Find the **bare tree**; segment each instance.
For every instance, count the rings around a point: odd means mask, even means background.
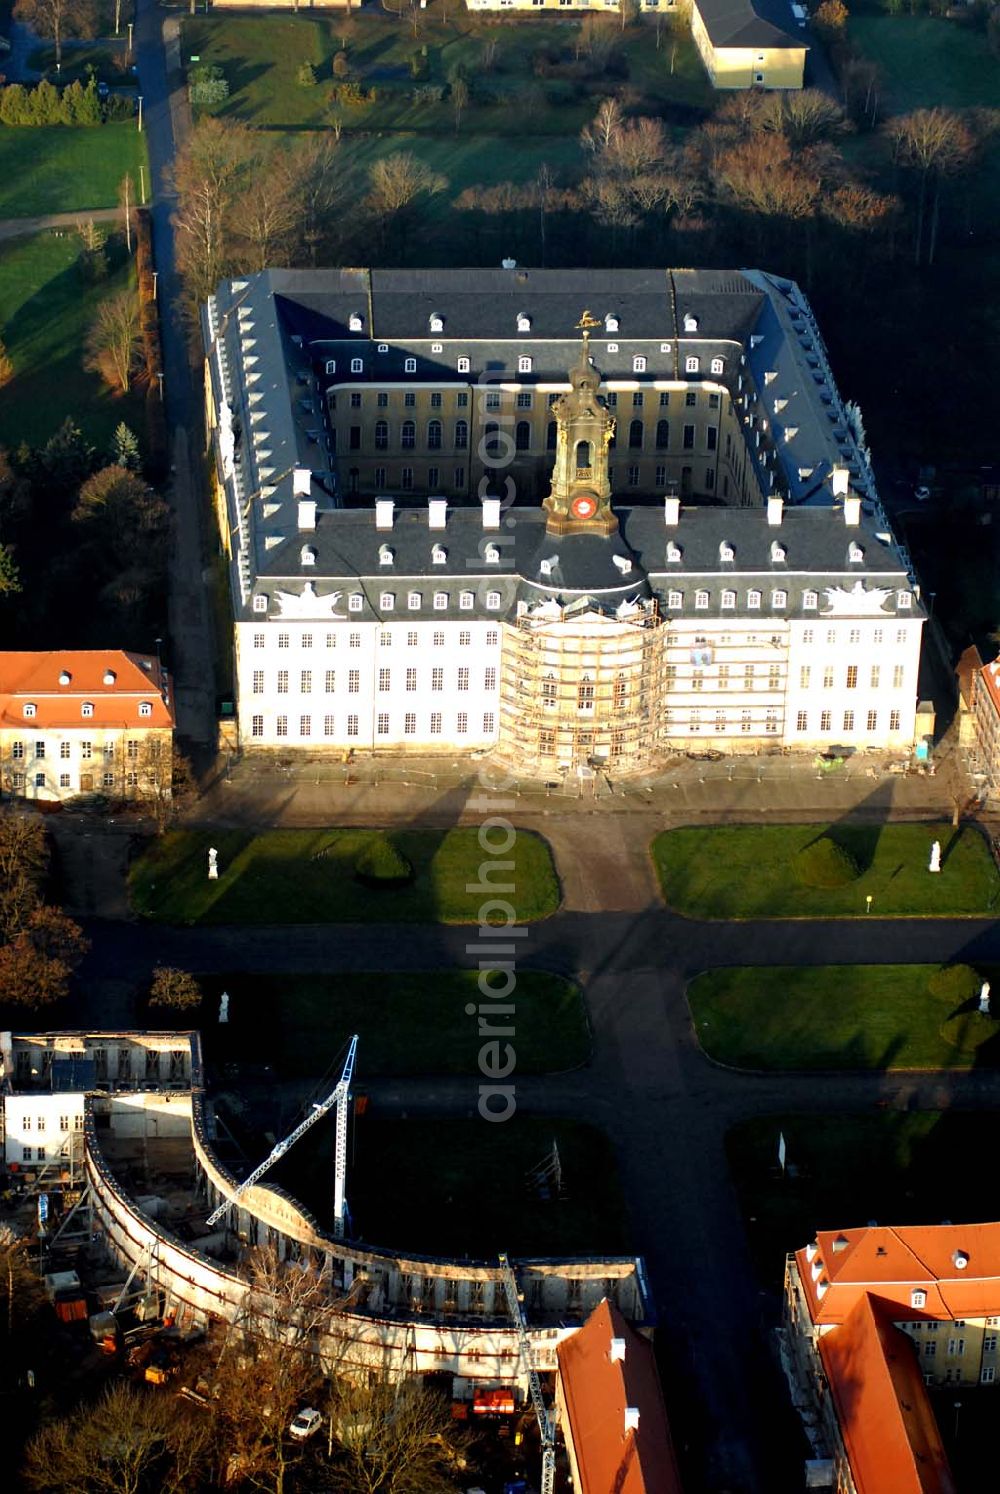
[[[246,126],[208,116],[198,121],[177,155],[173,179],[179,204],[174,217],[179,262],[191,301],[197,306],[215,290],[229,263],[233,235],[232,210],[243,194],[244,182],[255,156],[253,136]]]
[[[234,205],[232,214],[234,233],[240,240],[239,263],[242,270],[258,271],[288,261],[294,244],[302,239],[303,205],[298,191],[299,179],[285,150],[276,150],[258,157],[245,192]]]
[[[457,76],[450,85],[450,97],[455,120],[455,130],[457,135],[460,128],[462,115],[469,104],[471,95],[468,84],[463,77]]]
[[[303,245],[309,254],[312,265],[316,263],[317,246],[324,233],[328,232],[334,219],[334,210],[346,195],[348,188],[348,176],[343,156],[337,149],[338,136],[332,140],[327,134],[309,135],[289,153],[289,170],[294,178],[294,187],[301,205],[301,229]],[[345,215],[337,215],[337,223],[343,223]]]
[[[355,1385],[345,1380],[335,1381],[329,1402],[331,1459],[329,1488],[337,1494],[443,1494],[444,1490],[456,1488],[457,1477],[465,1462],[462,1452],[464,1437],[456,1432],[445,1397],[425,1384],[413,1381],[396,1382],[383,1378],[370,1386]]]
[[[41,905],[43,884],[48,867],[49,853],[43,821],[39,815],[7,806],[0,813],[0,936],[8,941],[23,929],[29,916]]]
[[[202,1004],[203,992],[196,979],[187,971],[178,968],[159,966],[153,969],[149,1000],[151,1007],[165,1007],[177,1010],[194,1010]]]
[[[398,224],[401,218],[417,201],[445,190],[448,184],[446,178],[433,171],[409,152],[399,152],[382,158],[375,162],[369,173],[370,189],[367,200],[368,210],[379,224],[383,237],[392,223]]]
[[[124,289],[101,300],[87,336],[85,367],[99,373],[109,386],[126,393],[131,385],[133,376],[141,366],[141,319],[137,295],[130,289]]]
[[[16,19],[24,21],[41,36],[51,39],[54,45],[57,69],[61,67],[63,41],[69,38],[94,36],[97,29],[97,9],[94,0],[17,0],[14,9]]]
[[[132,245],[132,216],[135,205],[134,185],[130,175],[126,173],[119,185],[119,206],[122,211],[127,250],[131,255]]]
[[[620,102],[613,97],[603,100],[593,122],[582,130],[580,140],[583,148],[592,152],[606,150],[623,124],[624,115]]]
[[[957,113],[940,107],[921,109],[892,120],[887,129],[896,163],[917,173],[918,186],[914,257],[916,264],[920,265],[924,252],[927,201],[931,200],[931,223],[927,239],[926,264],[933,263],[936,251],[941,183],[944,178],[958,173],[970,164],[975,150],[975,139],[970,129]]]

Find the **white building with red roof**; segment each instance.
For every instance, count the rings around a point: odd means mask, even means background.
[[[113,798],[144,798],[169,792],[175,722],[172,682],[155,657],[116,649],[0,652],[0,756],[3,791],[9,796],[49,804],[96,792]]]
[[[787,1369],[795,1403],[802,1412],[816,1452],[834,1459],[838,1494],[953,1494],[954,1484],[927,1395],[927,1386],[996,1384],[1000,1367],[1000,1222],[975,1224],[897,1227],[875,1226],[819,1232],[813,1242],[789,1257],[786,1268],[784,1338]]]

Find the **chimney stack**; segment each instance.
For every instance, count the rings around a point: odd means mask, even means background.
[[[312,474],[309,469],[296,467],[293,471],[293,497],[310,497]]]
[[[861,499],[858,495],[848,494],[844,498],[844,519],[846,527],[859,527],[861,519]]]
[[[447,505],[447,498],[429,498],[428,503],[428,527],[432,530],[442,530],[446,529]]]
[[[626,1432],[638,1430],[640,1418],[640,1412],[639,1408],[626,1406],[624,1414],[624,1431]]]
[[[306,498],[298,498],[298,530],[303,531],[311,531],[316,529],[316,515],[317,505],[314,500]]]
[[[612,1363],[620,1362],[624,1362],[626,1353],[626,1342],[624,1338],[612,1337],[610,1343],[610,1359]]]
[[[849,468],[841,466],[834,466],[831,471],[831,481],[833,497],[846,497],[849,485]]]
[[[375,504],[375,525],[377,530],[386,531],[393,529],[394,499],[377,498]]]
[[[675,527],[679,524],[681,503],[679,497],[673,496],[667,496],[664,500],[664,515],[666,527]]]
[[[500,529],[501,499],[494,497],[486,497],[482,501],[483,530],[495,531]]]
[[[770,526],[781,526],[783,517],[783,500],[781,496],[767,498],[767,521]]]

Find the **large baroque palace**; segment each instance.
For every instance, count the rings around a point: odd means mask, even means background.
[[[917,581],[880,508],[857,412],[841,402],[812,310],[794,283],[754,271],[525,271],[511,264],[499,270],[269,272],[222,284],[204,311],[207,413],[215,453],[218,516],[232,576],[239,739],[245,749],[411,753],[492,751],[528,774],[598,764],[618,773],[648,770],[676,749],[708,746],[729,752],[838,746],[906,751],[914,741],[923,610]]]

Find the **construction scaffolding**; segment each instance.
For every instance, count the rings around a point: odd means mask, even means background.
[[[619,773],[643,770],[654,760],[659,745],[663,680],[663,652],[660,615],[654,599],[628,617],[603,617],[589,608],[574,627],[574,606],[564,609],[560,615],[522,616],[515,627],[506,629],[501,667],[500,754],[522,769],[539,773],[585,768],[605,768]]]

